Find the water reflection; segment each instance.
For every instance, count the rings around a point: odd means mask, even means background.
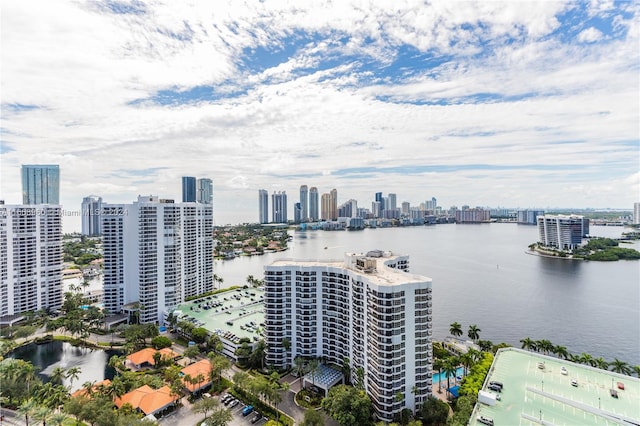
[[[38,376],[47,383],[53,370],[58,366],[66,370],[72,367],[79,367],[81,372],[78,378],[73,381],[72,391],[79,389],[86,382],[100,381],[106,378],[112,379],[115,374],[115,370],[108,366],[109,358],[113,355],[119,355],[118,351],[84,348],[74,346],[66,342],[55,341],[39,345],[31,344],[16,349],[9,357],[29,361],[38,369]],[[68,386],[72,383],[66,378],[63,383]]]

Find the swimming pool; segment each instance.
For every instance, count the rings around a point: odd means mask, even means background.
[[[442,380],[446,383],[447,379],[446,374],[443,370],[442,375],[441,375],[434,370],[434,373],[432,377],[432,383],[434,384],[440,382],[441,378],[440,376],[442,376]],[[462,376],[464,372],[464,368],[463,367],[459,367],[456,371],[456,376]],[[452,376],[450,380],[450,381],[454,383],[454,379]]]

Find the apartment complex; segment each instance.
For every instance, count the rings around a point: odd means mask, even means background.
[[[355,372],[359,367],[364,370],[364,386],[372,400],[376,416],[382,421],[389,421],[404,408],[415,409],[431,394],[432,340],[431,278],[408,274],[409,260],[407,256],[395,256],[388,252],[373,251],[366,254],[346,254],[343,262],[328,262],[280,260],[265,268],[265,334],[267,345],[267,362],[278,367],[291,366],[295,357],[322,357],[326,362],[342,365],[344,359],[349,357],[352,374],[351,381],[355,381]],[[282,344],[286,339],[291,343],[287,351]]]
[[[285,191],[281,191],[272,193],[272,222],[277,223],[287,223],[287,196]]]
[[[81,234],[87,236],[97,236],[101,235],[101,223],[100,218],[102,202],[102,198],[91,194],[90,196],[84,197],[81,206],[81,213],[82,217],[81,226]]]
[[[490,210],[484,209],[478,207],[474,208],[465,208],[464,205],[462,210],[455,210],[456,223],[481,223],[490,222],[491,219],[490,214]]]
[[[134,303],[138,303],[140,323],[162,322],[163,313],[172,309],[189,297],[213,290],[213,241],[212,237],[213,219],[213,205],[193,202],[181,203],[160,199],[156,196],[139,196],[137,201],[131,204],[102,204],[102,224],[104,255],[104,306],[112,313],[122,312]]]
[[[582,239],[589,234],[589,219],[578,215],[544,215],[537,218],[538,233],[539,235],[538,243],[544,246],[564,250],[571,250],[576,248],[582,243]]]
[[[51,204],[25,205],[8,205],[0,204],[0,316],[11,315],[42,309],[57,310],[62,304],[62,215],[60,206]]]
[[[268,206],[268,192],[263,189],[258,190],[259,204],[259,223],[264,224],[269,223]]]
[[[539,216],[544,216],[544,211],[540,210],[519,210],[517,213],[517,224],[537,225],[537,220]]]

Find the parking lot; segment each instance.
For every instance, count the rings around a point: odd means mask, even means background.
[[[263,416],[258,420],[253,423],[251,423],[255,418],[257,414],[254,409],[249,415],[243,416],[243,411],[248,405],[238,400],[236,404],[236,402],[227,403],[226,408],[230,409],[233,415],[233,419],[229,424],[229,426],[243,426],[252,425],[260,426],[265,424],[268,419]],[[222,400],[226,394],[220,396],[214,397]],[[232,401],[236,401],[234,398]],[[225,405],[221,401],[221,404]]]

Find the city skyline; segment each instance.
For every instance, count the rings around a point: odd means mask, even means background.
[[[139,194],[181,199],[180,176],[208,176],[215,184],[215,224],[256,222],[256,190],[287,190],[292,202],[302,184],[340,191],[340,203],[349,199],[370,200],[372,190],[398,194],[398,203],[436,195],[440,205],[491,205],[530,208],[631,208],[639,195],[638,7],[637,3],[576,2],[396,4],[373,2],[365,10],[349,4],[280,6],[195,3],[193,7],[136,2],[42,3],[38,8],[12,1],[2,6],[2,87],[1,198],[8,204],[21,203],[19,169],[22,164],[60,164],[60,204],[67,210],[80,208],[83,197],[93,193],[109,203],[126,203]],[[80,230],[80,218],[64,218],[65,231]]]

